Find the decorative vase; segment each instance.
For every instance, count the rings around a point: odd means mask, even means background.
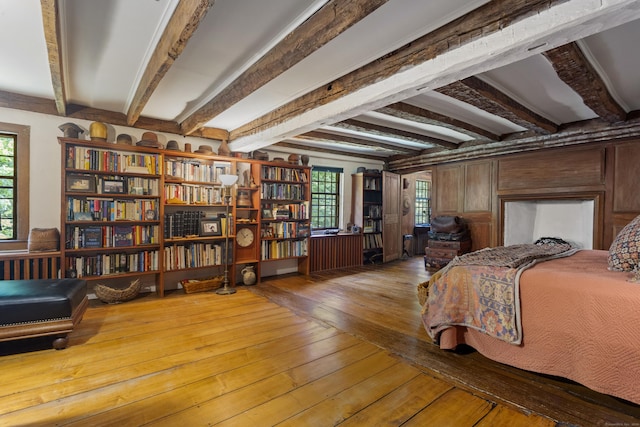
[[[226,156],[228,157],[232,155],[232,153],[228,145],[227,140],[223,139],[219,147],[218,148],[218,155],[222,156]]]
[[[302,165],[307,166],[309,162],[309,155],[303,154],[299,157],[301,158]]]
[[[244,286],[245,285],[253,285],[255,284],[257,279],[256,274],[254,270],[254,266],[245,266],[241,271],[242,278]]]

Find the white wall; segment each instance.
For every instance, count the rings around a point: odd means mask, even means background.
[[[504,246],[522,243],[532,243],[541,237],[557,237],[576,244],[579,248],[593,249],[594,200],[574,200],[566,199],[561,201],[538,200],[534,201],[517,201],[505,203],[504,240]]]
[[[54,116],[0,107],[0,122],[30,126],[30,134],[30,227],[55,227],[60,228],[61,186],[61,151],[57,139],[64,134],[58,127],[66,122],[72,122],[85,129],[85,133],[81,134],[80,138],[89,139],[89,128],[91,121]],[[341,205],[341,227],[344,228],[349,220],[351,209],[351,175],[360,166],[382,170],[382,163],[364,159],[360,160],[345,156],[276,148],[276,150],[268,150],[269,158],[280,157],[287,158],[290,153],[310,154],[310,164],[344,168],[343,198]],[[176,140],[182,149],[185,143],[190,143],[194,151],[201,145],[211,145],[216,152],[220,142],[194,137],[185,137],[175,134],[156,132],[161,143],[165,144],[169,140]],[[108,124],[108,141],[115,141],[117,135],[121,133],[130,134],[137,142],[146,130],[122,126],[113,126]]]

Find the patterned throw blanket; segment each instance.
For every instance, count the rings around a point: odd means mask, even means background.
[[[453,325],[460,325],[479,330],[501,340],[518,345],[522,340],[519,293],[519,278],[523,271],[540,261],[569,256],[578,251],[568,244],[527,244],[485,249],[459,256],[432,277],[429,289],[429,295],[422,311],[422,320],[427,332],[432,339],[437,342],[441,331]]]

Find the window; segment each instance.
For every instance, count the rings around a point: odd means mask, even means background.
[[[0,240],[16,240],[16,230],[14,226],[14,220],[16,217],[16,194],[15,190],[16,186],[16,165],[15,158],[17,136],[12,134],[0,133]]]
[[[0,250],[9,250],[26,249],[29,230],[29,152],[30,130],[28,126],[17,125],[8,123],[0,123]]]
[[[424,180],[416,180],[415,216],[415,225],[429,224],[431,220],[431,212],[430,193],[431,182]]]
[[[318,167],[314,167],[311,174],[311,201],[312,205],[311,222],[313,229],[327,229],[339,227],[340,177],[343,171],[341,168]]]

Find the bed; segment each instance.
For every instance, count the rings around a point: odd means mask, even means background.
[[[525,261],[508,274],[490,272],[506,268],[487,265],[467,265],[463,262],[449,266],[435,274],[430,284],[428,297],[422,309],[422,320],[427,332],[442,349],[452,349],[461,344],[469,345],[490,359],[522,369],[563,377],[580,383],[594,390],[640,404],[640,283],[634,282],[635,274],[631,272],[610,271],[608,259],[609,251],[599,250],[569,250]],[[510,295],[504,278],[509,275],[514,276],[515,287]]]

